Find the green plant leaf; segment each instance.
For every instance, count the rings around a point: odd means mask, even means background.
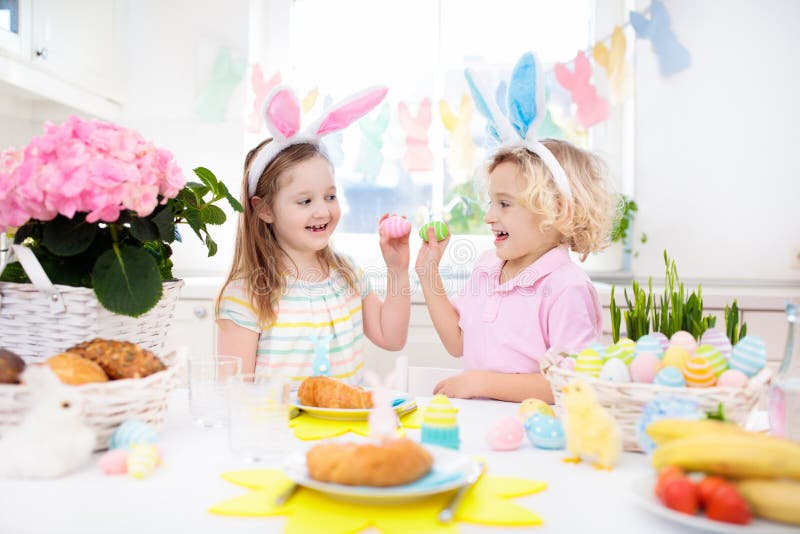
[[[225,197],[233,210],[240,213],[243,212],[243,207],[239,201],[228,192],[226,191]]]
[[[156,261],[148,252],[140,248],[128,247],[109,249],[99,257],[92,271],[92,280],[95,292],[100,303],[110,311],[128,316],[137,317],[145,313],[155,306],[162,294],[162,281]]]
[[[200,234],[201,230],[204,230],[204,222],[203,224],[201,213],[199,209],[187,207],[187,208],[184,212],[184,214],[186,221],[198,237],[202,240],[204,239],[201,233]]]
[[[76,214],[72,220],[60,215],[52,220],[45,223],[42,244],[52,253],[59,256],[72,256],[82,253],[89,248],[97,233],[97,225],[93,223],[86,223],[84,214]]]
[[[217,246],[216,242],[209,236],[211,235],[206,234],[206,237],[205,242],[208,248],[208,257],[214,256],[217,252],[218,247]]]
[[[213,192],[215,196],[223,196],[224,194],[220,188],[220,182],[216,177],[213,172],[206,168],[202,167],[198,167],[194,169],[194,172],[207,187]]]
[[[227,217],[222,209],[212,204],[207,204],[201,208],[200,212],[203,223],[214,225],[221,225],[226,221]]]
[[[187,182],[186,187],[190,188],[195,194],[197,198],[201,198],[208,193],[211,189],[206,185],[202,183],[194,182]]]
[[[171,209],[168,205],[163,207],[151,217],[151,221],[154,223],[158,230],[159,238],[167,243],[171,243],[175,241],[176,237],[175,232],[175,227],[173,214]]]
[[[131,220],[130,229],[131,234],[137,239],[142,242],[159,240],[159,228],[150,220],[136,217]]]

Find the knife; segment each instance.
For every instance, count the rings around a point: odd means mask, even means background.
[[[466,482],[452,497],[437,515],[437,518],[440,523],[449,523],[455,518],[455,512],[462,501],[467,491],[478,481],[486,467],[486,460],[481,458],[478,462],[479,469],[468,478]]]

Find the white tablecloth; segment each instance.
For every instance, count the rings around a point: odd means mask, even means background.
[[[159,443],[164,451],[164,465],[142,481],[126,476],[105,476],[96,465],[99,454],[81,471],[57,480],[44,481],[0,480],[0,533],[109,533],[188,532],[194,534],[223,532],[227,534],[281,532],[285,524],[285,518],[244,518],[215,516],[206,512],[211,505],[248,491],[219,478],[222,472],[245,468],[279,466],[267,464],[246,464],[235,459],[229,451],[225,429],[204,429],[195,426],[189,418],[186,391],[178,390],[173,397]],[[652,472],[645,455],[625,453],[613,472],[598,471],[585,463],[577,465],[562,463],[565,452],[534,449],[526,439],[518,451],[493,453],[486,444],[485,433],[490,423],[502,416],[516,414],[518,404],[479,400],[454,400],[458,412],[463,452],[483,455],[489,459],[489,472],[498,475],[524,477],[546,481],[549,487],[543,492],[514,500],[541,515],[545,524],[535,529],[505,529],[460,523],[461,532],[576,532],[609,533],[645,532],[652,534],[687,529],[636,507],[630,494],[631,482]],[[417,398],[419,405],[428,403],[429,398]],[[419,438],[419,430],[410,430],[411,437]]]

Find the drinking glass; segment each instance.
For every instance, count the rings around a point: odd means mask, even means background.
[[[227,388],[231,381],[241,373],[241,359],[235,356],[223,355],[204,355],[189,358],[187,365],[189,389],[189,406],[192,419],[199,425],[205,427],[221,427],[226,426],[228,417],[227,404]]]
[[[229,441],[232,452],[241,459],[250,462],[277,460],[285,454],[290,442],[289,417],[289,384],[284,378],[255,373],[239,375],[230,385],[229,406]]]

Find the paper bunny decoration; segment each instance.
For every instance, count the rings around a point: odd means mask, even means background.
[[[194,105],[195,114],[202,120],[209,122],[220,122],[225,119],[231,97],[243,78],[246,68],[246,60],[239,58],[235,58],[228,47],[220,47],[218,51],[212,67],[210,79],[196,99]]]
[[[605,120],[609,114],[609,107],[607,101],[597,94],[597,90],[591,83],[592,68],[588,59],[583,51],[578,51],[575,60],[575,69],[572,73],[566,66],[559,64],[554,67],[556,78],[563,87],[570,91],[572,98],[578,109],[577,116],[580,123],[587,128]]]
[[[82,399],[75,387],[63,385],[48,366],[31,366],[27,367],[21,379],[31,392],[31,408],[20,425],[9,429],[0,439],[0,477],[41,478],[53,478],[62,476],[84,466],[91,456],[95,443],[95,431],[85,423],[82,411]]]
[[[470,170],[474,167],[475,153],[475,146],[473,142],[470,127],[474,111],[474,107],[470,98],[465,93],[460,102],[458,114],[453,113],[445,100],[440,101],[440,114],[443,125],[450,135],[450,149],[448,157],[448,164],[451,170]]]
[[[251,86],[254,96],[253,106],[248,118],[248,123],[247,132],[256,133],[260,131],[262,126],[262,109],[267,96],[281,81],[281,76],[280,72],[276,72],[268,81],[264,81],[264,74],[259,64],[253,66],[251,73]]]
[[[611,47],[609,48],[601,41],[596,44],[592,51],[592,56],[596,63],[605,70],[611,86],[612,99],[617,103],[624,101],[630,93],[631,87],[630,80],[631,76],[630,69],[625,59],[626,47],[626,39],[623,31],[620,26],[616,26],[611,36]]]
[[[291,89],[285,86],[277,86],[268,96],[264,105],[264,117],[267,128],[273,137],[272,141],[261,147],[250,166],[248,177],[248,196],[253,197],[259,178],[270,161],[280,152],[291,145],[305,143],[320,145],[323,136],[343,129],[369,112],[383,100],[388,90],[384,87],[375,87],[364,90],[325,110],[320,118],[300,132],[300,104]]]
[[[365,372],[365,380],[371,388],[373,407],[369,414],[368,420],[369,428],[369,437],[375,439],[382,439],[391,438],[396,435],[398,424],[398,418],[393,406],[394,395],[393,390],[396,375],[396,371],[390,372],[383,381],[372,371]]]
[[[691,63],[691,56],[688,50],[680,43],[670,27],[671,23],[668,11],[660,0],[653,0],[650,7],[651,19],[649,20],[639,13],[630,11],[630,21],[636,33],[637,37],[650,40],[655,53],[658,58],[661,75],[668,76],[677,73],[689,67]]]
[[[424,98],[420,103],[416,117],[412,116],[406,103],[402,101],[398,106],[398,115],[400,126],[404,130],[406,138],[406,150],[403,160],[403,167],[409,172],[424,172],[433,170],[433,154],[429,146],[428,131],[432,121],[432,104],[430,98]]]
[[[465,76],[477,109],[487,118],[489,132],[502,143],[502,147],[523,147],[538,155],[549,170],[557,187],[567,201],[572,201],[572,192],[564,170],[548,148],[538,140],[538,130],[546,117],[544,77],[540,64],[533,53],[527,52],[521,57],[514,67],[507,91],[508,116],[502,113],[489,92],[485,90],[480,81],[470,69],[465,69]]]
[[[360,143],[358,160],[356,166],[356,171],[360,173],[368,180],[374,180],[379,174],[384,161],[382,153],[383,143],[383,137],[389,125],[390,112],[388,104],[384,104],[381,108],[380,112],[376,118],[372,120],[368,115],[359,121],[359,127],[363,135]]]
[[[330,358],[329,354],[330,350],[330,342],[335,335],[332,333],[322,337],[310,336],[310,338],[314,347],[314,358],[312,364],[312,376],[326,376],[330,375],[331,366],[330,365]]]

